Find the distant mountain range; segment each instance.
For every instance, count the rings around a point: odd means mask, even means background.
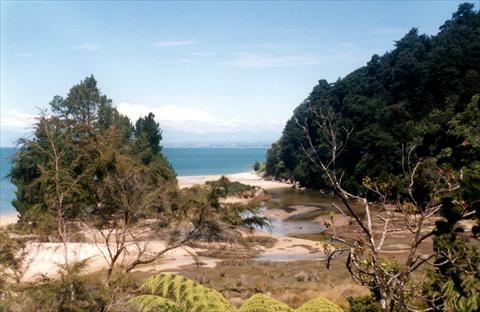
[[[172,129],[164,129],[163,134],[162,145],[166,147],[269,147],[280,135],[282,131],[273,131],[269,130],[261,131],[248,131],[226,132],[217,132],[197,133]],[[29,131],[15,131],[2,129],[0,135],[0,146],[5,147],[15,146],[15,142],[18,138],[29,135]]]

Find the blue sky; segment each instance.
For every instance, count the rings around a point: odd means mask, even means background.
[[[231,2],[15,2],[1,1],[1,146],[11,145],[15,137],[27,132],[38,108],[46,108],[54,95],[65,95],[70,87],[88,75],[94,74],[102,91],[110,97],[122,112],[134,119],[150,111],[154,112],[164,131],[164,145],[201,144],[230,142],[270,143],[279,136],[285,122],[291,115],[293,110],[308,94],[319,79],[334,81],[366,63],[373,54],[381,54],[393,48],[394,42],[414,26],[422,33],[435,34],[442,23],[452,15],[461,1],[411,1]]]

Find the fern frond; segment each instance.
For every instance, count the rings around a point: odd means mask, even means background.
[[[179,275],[167,274],[160,274],[149,278],[143,283],[140,289],[142,291],[146,291],[153,295],[159,295],[174,302],[184,311],[197,311],[201,312],[205,311],[232,312],[235,311],[226,298],[220,293],[215,290],[207,288],[192,280]]]
[[[262,294],[255,294],[246,301],[245,301],[238,311],[241,312],[295,312],[288,305],[284,303]]]
[[[182,310],[173,302],[165,298],[160,297],[155,295],[142,295],[131,298],[128,302],[134,305],[142,312],[182,312]]]
[[[339,307],[328,300],[323,298],[319,298],[308,301],[295,311],[297,312],[343,312],[343,310]]]
[[[130,301],[139,306],[142,312],[161,311],[203,312],[232,312],[236,311],[241,312],[343,312],[341,308],[327,300],[322,298],[315,299],[308,302],[298,309],[294,310],[284,303],[262,294],[257,294],[251,297],[242,305],[240,309],[235,310],[226,298],[219,292],[211,288],[207,288],[192,280],[179,275],[167,274],[161,274],[148,278],[141,287],[141,290],[149,292],[151,295],[137,296]],[[177,310],[167,310],[174,308]]]

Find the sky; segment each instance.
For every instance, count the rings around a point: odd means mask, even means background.
[[[337,1],[219,2],[93,1],[13,2],[1,0],[1,87],[0,146],[11,146],[17,137],[30,134],[33,119],[40,109],[46,109],[54,95],[66,95],[70,87],[93,73],[102,92],[110,98],[120,111],[134,120],[152,110],[164,131],[164,146],[186,146],[241,144],[270,144],[279,138],[284,125],[294,110],[308,95],[319,79],[326,79],[332,82],[367,63],[373,54],[381,55],[394,48],[394,43],[413,27],[429,35],[436,34],[440,25],[449,18],[462,1]]]

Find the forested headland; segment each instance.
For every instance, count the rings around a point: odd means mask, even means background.
[[[331,232],[348,255],[347,266],[356,280],[372,288],[373,296],[384,311],[415,309],[416,301],[423,301],[433,310],[458,311],[477,310],[479,305],[480,258],[478,244],[480,209],[480,14],[472,4],[464,3],[441,27],[435,36],[420,35],[415,27],[395,43],[395,48],[382,56],[374,55],[367,64],[333,83],[321,79],[304,102],[298,106],[284,128],[282,136],[267,152],[266,175],[282,180],[290,180],[304,187],[331,191],[343,200],[343,207],[336,206],[342,214],[352,216],[351,222],[356,225],[359,234],[341,236],[335,229]],[[398,258],[392,263],[382,250],[386,238],[394,231],[413,234],[404,238],[410,253],[406,260]],[[407,281],[418,267],[428,263],[420,293]],[[433,255],[422,255],[418,248],[432,238]],[[364,216],[356,213],[347,200],[357,200],[364,204]],[[358,302],[357,308],[361,310],[369,301]],[[376,203],[376,207],[369,207],[370,200]],[[469,224],[468,230],[461,224]]]
[[[335,113],[336,128],[346,127],[353,130],[344,151],[337,161],[337,168],[344,172],[343,184],[351,191],[361,190],[362,180],[367,177],[386,181],[402,174],[402,154],[409,146],[416,145],[415,154],[422,158],[433,157],[443,162],[472,173],[479,172],[478,156],[479,150],[478,118],[480,89],[480,15],[471,4],[463,4],[450,20],[441,25],[438,34],[431,36],[419,34],[417,29],[413,28],[395,43],[395,48],[381,56],[373,55],[367,65],[332,83],[321,79],[306,99],[296,108],[292,117],[287,123],[281,137],[269,150],[265,174],[281,179],[290,179],[310,188],[323,188],[327,186],[320,173],[310,162],[302,147],[309,145],[299,124],[313,117],[308,114],[308,107],[329,108]],[[324,144],[317,132],[318,126],[312,123],[308,130],[315,144]]]

